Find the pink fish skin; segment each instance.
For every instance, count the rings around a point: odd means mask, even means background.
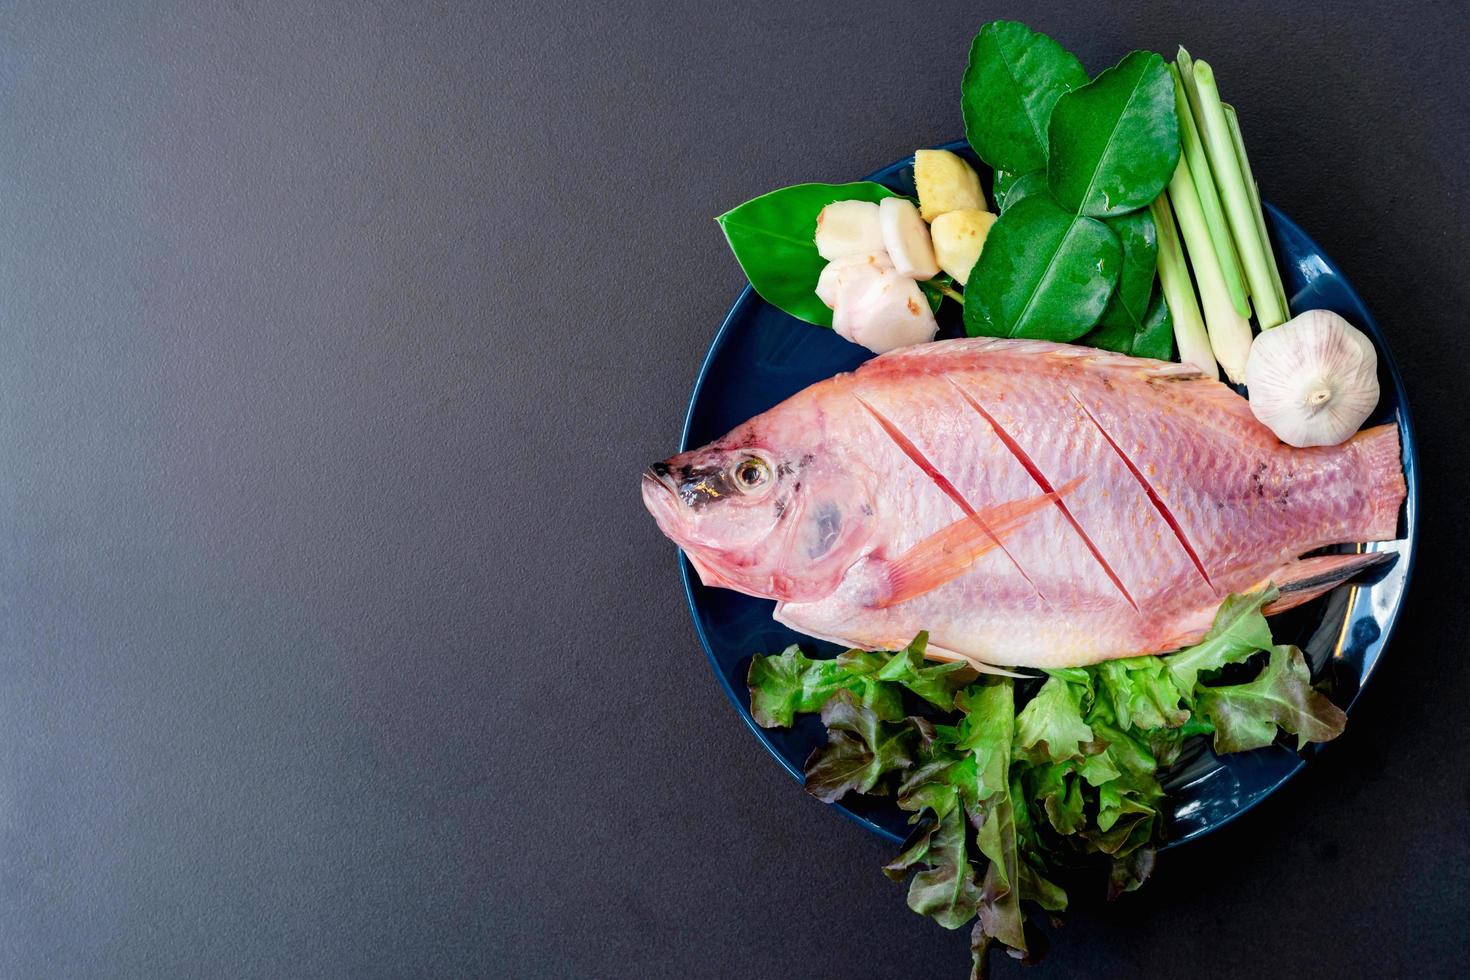
[[[1282,444],[1251,415],[1245,399],[1190,367],[1037,341],[980,338],[934,342],[879,356],[855,371],[815,384],[704,448],[656,464],[644,475],[643,500],[664,533],[685,550],[705,583],[777,600],[776,619],[812,636],[866,649],[900,648],[922,629],[931,633],[931,651],[989,666],[1060,667],[1171,650],[1200,639],[1224,596],[1274,582],[1303,601],[1345,578],[1376,555],[1297,560],[1306,551],[1341,543],[1392,539],[1405,490],[1396,428],[1368,429],[1341,446],[1298,450]]]

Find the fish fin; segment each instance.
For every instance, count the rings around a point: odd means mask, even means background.
[[[1395,552],[1361,552],[1357,553],[1323,555],[1293,560],[1282,566],[1269,576],[1243,592],[1254,592],[1272,584],[1278,589],[1279,597],[1263,607],[1263,614],[1270,616],[1287,611],[1305,603],[1346,582],[1360,572],[1390,561],[1397,557]],[[1172,651],[1195,645],[1202,641],[1215,618],[1217,607],[1207,607],[1188,617],[1175,634],[1158,644],[1159,651]]]
[[[1093,348],[1030,339],[977,337],[939,341],[899,349],[869,360],[855,373],[857,378],[873,381],[885,376],[928,370],[927,360],[955,359],[972,368],[992,356],[1026,356],[1049,359],[1095,375],[1111,376],[1116,379],[1172,386],[1218,422],[1264,446],[1280,445],[1275,436],[1251,414],[1246,400],[1215,377],[1204,374],[1194,365],[1122,355]]]
[[[1390,540],[1397,537],[1398,517],[1406,492],[1397,425],[1385,424],[1358,432],[1347,444],[1349,451],[1355,454],[1361,468],[1360,485],[1366,487],[1369,504],[1366,524],[1361,531],[1362,540]]]
[[[1262,609],[1266,615],[1274,615],[1296,607],[1347,581],[1362,571],[1393,560],[1397,555],[1393,552],[1362,552],[1358,553],[1324,555],[1294,560],[1269,576],[1280,592],[1279,597]]]
[[[1052,492],[1009,502],[976,511],[957,520],[917,543],[902,555],[886,563],[887,586],[874,602],[876,608],[886,608],[920,596],[964,574],[978,558],[1001,545],[999,538],[1023,525],[1037,513],[1077,487],[1083,478],[1077,477]]]
[[[1044,355],[1067,360],[1085,362],[1088,366],[1151,378],[1186,380],[1204,377],[1203,373],[1191,364],[1156,360],[1113,353],[1094,348],[1032,339],[1016,338],[977,337],[955,339],[905,347],[884,354],[867,362],[863,370],[870,366],[876,371],[885,365],[890,366],[927,359],[973,355],[1005,354]]]
[[[1022,673],[1006,669],[969,655],[942,646],[938,646],[930,642],[925,651],[925,658],[942,661],[966,663],[980,673],[995,676],[1001,676],[1024,680],[1031,679],[1037,675]]]

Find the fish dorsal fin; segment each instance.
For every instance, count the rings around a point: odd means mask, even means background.
[[[1025,524],[1039,512],[1054,505],[1057,499],[1073,491],[1084,479],[1077,477],[1051,492],[982,509],[961,518],[915,544],[901,556],[886,563],[886,587],[872,604],[879,609],[893,606],[929,592],[965,573],[978,558],[999,546],[1001,538]]]
[[[976,337],[946,340],[900,348],[871,360],[863,367],[877,370],[883,367],[914,366],[921,362],[942,359],[965,359],[971,357],[1004,356],[1048,357],[1071,362],[1092,370],[1125,373],[1133,377],[1175,380],[1205,379],[1205,375],[1192,364],[1170,362],[1119,354],[1094,348],[1033,339],[1013,338]]]
[[[1213,425],[1225,424],[1233,433],[1241,431],[1269,445],[1276,445],[1276,438],[1251,414],[1246,400],[1215,378],[1206,376],[1195,365],[1135,357],[1092,348],[1030,339],[976,337],[954,339],[901,348],[868,361],[857,371],[857,379],[872,380],[900,374],[993,369],[1005,370],[1008,359],[1018,367],[1038,360],[1058,363],[1088,374],[1105,376],[1117,381],[1166,385],[1199,410],[1199,416]]]

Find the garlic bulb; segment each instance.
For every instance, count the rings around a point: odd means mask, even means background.
[[[1257,336],[1250,349],[1245,371],[1250,407],[1255,417],[1287,444],[1297,447],[1335,445],[1352,437],[1375,407],[1379,397],[1376,353],[1371,340],[1341,317],[1327,310],[1311,310]]]

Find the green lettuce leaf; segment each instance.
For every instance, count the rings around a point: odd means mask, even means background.
[[[883,872],[898,882],[909,877],[908,905],[952,930],[976,919],[971,936],[976,975],[984,972],[987,950],[998,944],[1026,960],[1045,950],[1024,917],[1027,907],[1060,912],[1068,902],[1052,871],[1090,867],[1106,873],[1109,898],[1137,888],[1150,876],[1164,832],[1162,774],[1194,737],[1213,733],[1216,752],[1243,751],[1272,743],[1280,729],[1297,735],[1299,745],[1340,734],[1346,717],[1311,685],[1308,667],[1299,649],[1274,645],[1262,610],[1277,594],[1271,589],[1225,599],[1202,643],[1165,657],[1135,657],[1086,667],[1052,670],[1018,712],[1015,686],[1007,679],[980,676],[967,666],[925,662],[926,633],[904,650],[890,653],[852,650],[831,661],[807,659],[795,646],[776,656],[755,658],[750,671],[752,710],[762,725],[789,724],[800,711],[821,711],[829,741],[807,761],[807,787],[829,803],[848,793],[896,794],[899,807],[913,814],[914,832]],[[1254,680],[1224,686],[1214,679],[1222,667],[1247,661],[1262,650],[1270,656]],[[904,691],[949,714],[937,722],[903,713]]]
[[[1093,741],[1093,732],[1083,719],[1083,701],[1088,689],[1053,675],[1047,679],[1036,694],[1017,716],[1017,743],[1028,759],[1057,762],[1083,757],[1082,745]]]
[[[970,803],[978,803],[1009,790],[1009,774],[1015,718],[1013,688],[1010,679],[995,679],[973,686],[956,697],[956,706],[965,714],[958,732],[958,750],[973,754],[976,766],[975,782]]]
[[[1058,834],[1064,837],[1077,833],[1085,826],[1083,782],[1075,762],[1060,763],[1044,763],[1023,770],[1027,790],[1026,797],[1039,807],[1051,828]]]
[[[976,870],[967,851],[964,817],[959,807],[952,807],[937,823],[928,838],[922,854],[910,860],[911,865],[922,863],[928,866],[916,874],[910,884],[907,901],[912,910],[932,918],[946,929],[959,929],[975,916],[982,893],[976,883]]]
[[[1121,728],[1173,728],[1184,724],[1190,716],[1189,709],[1181,704],[1186,699],[1173,673],[1159,657],[1142,657],[1108,661],[1094,667],[1098,681],[1099,696],[1108,698],[1116,721]]]
[[[954,709],[954,697],[957,692],[975,681],[979,675],[974,668],[962,662],[927,664],[924,658],[929,634],[921,631],[905,650],[890,654],[876,654],[864,651],[851,650],[839,656],[837,661],[851,672],[870,676],[875,680],[900,684],[916,695],[938,708],[948,711]]]
[[[1140,887],[1152,873],[1155,864],[1157,852],[1153,846],[1139,847],[1111,861],[1107,896],[1110,901],[1116,899],[1120,894],[1133,891]]]
[[[1269,661],[1258,677],[1248,683],[1226,686],[1201,688],[1197,700],[1198,709],[1214,726],[1214,748],[1221,753],[1244,751],[1272,744],[1278,728],[1296,735],[1298,749],[1310,742],[1327,741],[1342,733],[1346,722],[1345,713],[1311,686],[1310,672],[1300,649],[1294,646],[1273,646]]]
[[[1011,765],[1016,718],[1013,688],[1010,679],[997,679],[971,688],[955,700],[965,715],[959,747],[973,754],[977,766],[974,795],[966,799],[966,810],[975,829],[976,847],[991,861],[984,876],[978,908],[979,929],[1004,945],[1025,952],[1026,944],[1019,883],[1019,850],[1012,792]]]
[[[913,718],[897,723],[885,723],[874,708],[855,699],[851,691],[841,689],[822,708],[822,719],[828,730],[828,743],[812,753],[805,767],[805,785],[809,793],[830,804],[849,792],[881,796],[888,791],[881,781],[886,774],[907,769],[914,762],[913,749],[920,734],[929,727],[927,722]]]
[[[1270,648],[1273,643],[1269,626],[1261,610],[1279,595],[1273,586],[1259,592],[1229,596],[1222,604],[1209,631],[1199,644],[1163,658],[1182,692],[1191,692],[1195,687],[1200,673],[1218,669],[1228,664],[1244,661],[1256,652]]]
[[[833,660],[814,660],[805,656],[797,645],[790,645],[780,655],[754,656],[747,675],[753,717],[762,728],[791,727],[795,714],[818,712],[837,691],[857,686],[860,680]]]

